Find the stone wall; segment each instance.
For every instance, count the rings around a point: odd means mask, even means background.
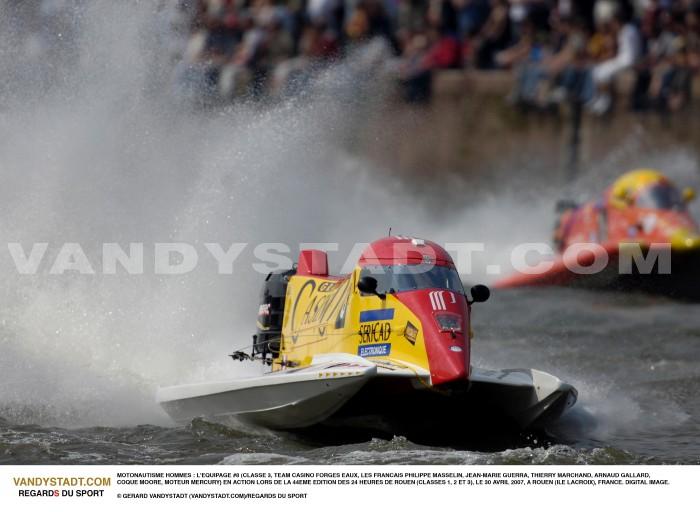
[[[361,136],[364,152],[389,168],[413,175],[419,175],[433,172],[490,176],[496,181],[505,173],[522,172],[524,176],[535,175],[543,179],[567,179],[569,146],[571,135],[571,117],[565,108],[560,115],[521,113],[505,101],[513,82],[513,74],[505,72],[446,71],[434,76],[434,97],[431,104],[423,106],[407,105],[399,101],[389,103],[372,113]],[[678,148],[694,152],[700,148],[700,110],[695,104],[683,112],[665,116],[653,112],[636,113],[626,110],[625,90],[629,90],[632,78],[626,77],[620,84],[621,96],[617,110],[605,119],[584,114],[582,124],[579,166],[582,171],[607,159],[610,165],[643,165],[645,153]],[[700,98],[700,82],[695,82],[696,97]]]

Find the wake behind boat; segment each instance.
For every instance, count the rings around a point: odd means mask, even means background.
[[[575,388],[544,372],[530,369],[487,370],[471,366],[471,304],[488,300],[488,288],[478,285],[471,289],[471,300],[466,295],[450,255],[435,243],[414,238],[390,237],[376,241],[364,251],[351,275],[336,277],[328,274],[327,254],[316,250],[301,251],[297,268],[267,275],[258,316],[258,330],[250,353],[234,352],[233,360],[260,360],[272,370],[258,377],[161,388],[157,399],[172,418],[182,422],[199,416],[220,419],[233,416],[242,421],[275,429],[342,428],[407,435],[414,439],[437,438],[447,441],[475,429],[523,430],[543,427],[559,417],[577,401]]]

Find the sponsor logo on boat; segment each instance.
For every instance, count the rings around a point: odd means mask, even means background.
[[[339,282],[330,281],[328,282],[323,282],[319,284],[318,289],[319,292],[328,292],[332,291],[336,289],[340,286]]]
[[[404,337],[413,345],[415,345],[417,338],[418,332],[418,328],[408,321],[405,328],[404,333]]]
[[[386,356],[390,354],[391,350],[391,344],[385,343],[386,344],[381,344],[363,345],[358,348],[358,355],[362,357],[367,357]]]
[[[451,305],[457,302],[453,292],[446,292],[441,290],[439,291],[433,291],[429,293],[429,297],[431,302],[432,309],[435,311],[446,310],[446,305],[445,298],[444,294],[447,293],[449,297]]]
[[[300,329],[308,327],[315,326],[325,329],[325,325],[330,323],[335,319],[336,328],[342,327],[345,321],[344,317],[348,291],[350,287],[350,281],[346,280],[330,285],[321,281],[317,288],[317,281],[309,278],[300,288],[293,303],[290,326],[292,343],[297,343]],[[321,287],[323,287],[323,293],[319,292]]]
[[[375,343],[389,340],[391,333],[391,326],[390,322],[377,322],[369,324],[371,323],[361,324],[359,332],[361,338],[360,343]]]

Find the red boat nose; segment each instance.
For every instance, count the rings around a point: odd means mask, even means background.
[[[433,289],[398,292],[395,297],[417,316],[422,326],[432,384],[437,385],[458,380],[464,380],[469,377],[470,359],[469,308],[464,295],[449,290]]]

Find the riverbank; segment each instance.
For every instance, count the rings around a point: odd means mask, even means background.
[[[399,101],[389,102],[371,114],[360,137],[365,151],[384,166],[413,176],[433,172],[457,174],[474,173],[491,175],[495,184],[505,173],[512,174],[515,168],[526,177],[533,176],[547,180],[567,181],[571,173],[569,162],[572,133],[571,111],[564,107],[557,116],[551,113],[524,113],[508,103],[507,97],[513,85],[514,75],[508,72],[447,71],[435,75],[433,82],[434,98],[429,105],[408,105]],[[684,111],[664,116],[654,112],[633,112],[626,108],[631,85],[631,76],[620,81],[618,106],[612,115],[601,118],[584,113],[581,126],[578,168],[581,173],[592,166],[624,166],[643,165],[644,155],[681,148],[696,155],[700,140],[700,118],[697,103]],[[700,80],[694,83],[695,97],[700,97]]]

